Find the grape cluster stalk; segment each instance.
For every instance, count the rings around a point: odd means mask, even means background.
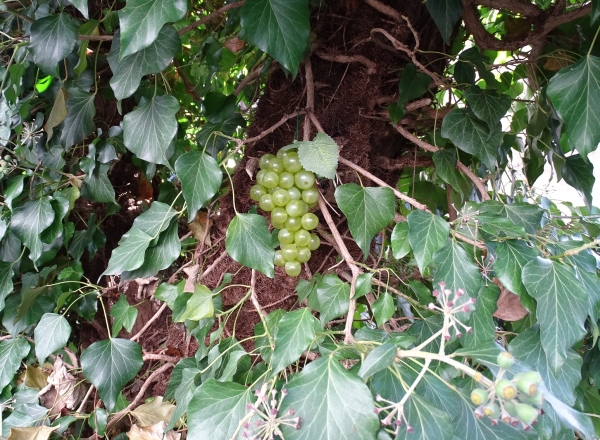
[[[281,248],[275,251],[274,265],[283,267],[288,276],[297,277],[301,271],[301,263],[309,261],[312,252],[320,247],[320,238],[315,234],[310,232],[318,226],[319,221],[317,216],[309,211],[317,205],[319,193],[315,187],[315,175],[311,172],[304,169],[300,161],[297,150],[278,150],[277,155],[265,154],[259,160],[259,170],[256,176],[256,185],[252,186],[250,190],[251,199],[258,202],[260,209],[270,213],[273,227],[279,230],[278,235]]]

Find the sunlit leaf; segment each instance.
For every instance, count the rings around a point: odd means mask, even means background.
[[[303,352],[308,349],[310,345],[314,340],[316,332],[320,330],[320,325],[316,318],[312,316],[309,308],[303,308],[285,314],[277,326],[277,332],[275,336],[275,349],[272,356],[272,370],[274,375],[298,359]]]
[[[339,147],[331,137],[324,133],[318,133],[312,141],[307,141],[297,142],[298,153],[301,163],[305,169],[313,172],[319,175],[330,179],[334,179],[338,163],[338,153]]]
[[[214,308],[212,296],[212,292],[205,286],[201,284],[196,284],[194,292],[188,300],[184,312],[177,318],[176,322],[183,322],[186,320],[198,321],[204,318],[208,318],[214,316]]]

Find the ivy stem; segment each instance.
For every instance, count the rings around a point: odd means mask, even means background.
[[[15,10],[11,9],[6,9],[2,12],[6,12],[16,16],[30,23],[34,23],[35,20],[30,17]]]
[[[596,40],[600,31],[600,26],[599,26],[595,34],[589,49],[587,55],[587,56],[591,56],[590,55],[594,46]]]
[[[593,248],[600,244],[600,239],[596,239],[591,242],[585,244],[579,247],[567,250],[563,253],[555,256],[550,256],[547,258],[552,259],[560,259],[576,255],[581,252],[588,249]]]

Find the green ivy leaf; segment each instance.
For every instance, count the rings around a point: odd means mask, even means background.
[[[559,116],[565,123],[565,130],[568,137],[568,142],[586,159],[589,153],[595,150],[600,140],[600,110],[596,104],[600,99],[600,58],[589,55],[582,58],[574,64],[566,67],[559,71],[555,76],[550,79],[547,89],[547,95]]]
[[[38,361],[42,365],[48,356],[66,345],[71,334],[71,327],[66,319],[61,315],[53,313],[44,314],[34,330],[35,350]]]
[[[146,48],[131,54],[122,58],[119,58],[121,48],[119,31],[114,35],[109,55],[108,60],[113,76],[110,81],[111,86],[117,99],[122,100],[132,95],[138,88],[142,77],[146,75],[159,73],[168,67],[174,57],[181,48],[181,44],[179,36],[176,30],[171,26],[165,24],[160,31],[155,41]]]
[[[146,233],[134,227],[132,227],[128,233],[119,242],[119,246],[113,250],[107,269],[101,275],[119,275],[125,271],[132,271],[138,268],[143,264],[145,252],[153,238]]]
[[[539,321],[541,333],[541,342],[554,375],[559,372],[567,357],[567,350],[584,336],[586,332],[584,324],[587,317],[587,294],[574,274],[571,268],[560,263],[538,257],[531,261],[523,268],[522,277],[524,285],[531,296],[537,300],[537,316]]]
[[[431,82],[431,76],[418,72],[416,66],[411,63],[407,63],[402,71],[401,78],[399,85],[399,103],[405,103],[422,95],[428,90],[429,85]]]
[[[380,426],[379,419],[373,410],[375,403],[370,391],[357,375],[348,371],[333,357],[329,356],[312,362],[303,369],[301,373],[293,377],[286,388],[288,393],[281,405],[280,412],[285,415],[291,408],[307,422],[298,430],[288,425],[281,426],[283,435],[287,438],[293,438],[297,440],[360,440],[374,437]]]
[[[176,98],[170,95],[155,96],[150,100],[140,100],[140,106],[133,111],[124,116],[123,124],[124,140],[125,146],[140,158],[151,163],[168,165],[167,150],[177,131],[177,125],[176,114],[179,109],[179,104]]]
[[[236,131],[238,127],[246,127],[246,120],[237,112],[223,122],[216,122],[214,123],[208,122],[204,124],[196,136],[196,140],[199,146],[206,148],[206,152],[216,158],[219,152],[225,149],[229,141],[226,137],[220,136],[216,133],[221,133],[227,136],[232,136]]]
[[[66,105],[68,112],[65,120],[62,126],[61,142],[67,150],[72,146],[80,143],[96,129],[94,122],[94,118],[96,113],[95,98],[95,94],[91,94],[84,91],[77,87],[68,88],[68,96],[66,100]]]
[[[178,295],[177,286],[167,283],[163,283],[159,285],[154,293],[154,297],[162,301],[166,302],[169,308],[173,310],[174,303]]]
[[[12,280],[13,274],[13,269],[14,263],[0,261],[0,312],[4,309],[6,297],[13,291],[13,284]]]
[[[271,236],[267,228],[267,223],[265,218],[256,214],[237,214],[230,223],[226,233],[226,249],[231,258],[243,265],[259,271],[272,279],[274,276],[274,258],[275,252],[272,245]]]
[[[465,333],[460,341],[464,347],[478,347],[489,342],[494,341],[496,326],[493,315],[497,309],[497,302],[500,292],[500,288],[491,282],[488,286],[482,285],[477,295],[476,309],[472,312],[469,324],[473,330],[471,333]]]
[[[187,301],[185,311],[177,318],[176,322],[183,322],[186,320],[198,321],[205,318],[211,318],[214,314],[214,309],[212,293],[207,287],[201,284],[196,284],[192,295]]]
[[[324,133],[319,132],[312,141],[304,141],[293,144],[298,147],[298,154],[302,165],[306,170],[311,171],[319,175],[334,180],[338,163],[339,147],[331,137]]]
[[[114,339],[123,327],[125,328],[127,332],[131,332],[137,319],[138,313],[138,309],[130,305],[127,300],[126,295],[121,295],[119,299],[112,307],[109,314],[114,318],[111,335]]]
[[[512,101],[508,95],[500,94],[493,90],[482,90],[478,85],[472,85],[464,92],[464,96],[475,116],[486,123],[490,130],[496,130],[501,119],[510,108]]]
[[[199,368],[184,368],[181,374],[181,380],[179,385],[174,392],[174,397],[177,404],[168,424],[164,432],[171,430],[188,409],[190,402],[193,397],[195,389],[195,378],[200,372]]]
[[[448,440],[452,439],[455,429],[455,425],[447,412],[438,409],[425,399],[417,394],[413,392],[405,407],[405,414],[408,424],[415,430],[410,432],[405,428],[400,428],[396,440],[408,440],[416,438],[423,439],[432,438],[430,439]]]
[[[455,25],[461,17],[463,6],[461,0],[426,0],[425,4],[443,38],[445,43],[449,45],[452,43],[450,39]]]
[[[81,197],[88,200],[107,203],[111,202],[116,204],[114,188],[108,178],[107,174],[111,166],[110,164],[98,164],[92,173],[86,175],[82,182]]]
[[[452,141],[460,149],[479,158],[490,170],[494,170],[497,162],[497,149],[501,142],[502,134],[499,127],[491,132],[485,123],[481,121],[464,109],[454,109],[445,116],[442,123],[442,136]]]
[[[395,344],[389,343],[385,343],[373,349],[368,355],[362,363],[359,370],[358,375],[365,381],[371,376],[377,372],[387,368],[388,367],[393,364],[398,348]]]
[[[350,285],[342,280],[336,275],[326,275],[322,277],[317,286],[317,296],[319,304],[319,308],[321,325],[323,326],[332,319],[342,316],[348,312],[350,301]]]
[[[58,126],[64,121],[67,116],[68,112],[65,102],[66,102],[67,93],[62,87],[57,91],[52,108],[45,124],[44,125],[44,129],[47,133],[48,137],[47,136],[48,141],[52,139],[54,131],[54,128]]]
[[[377,323],[378,327],[382,327],[392,317],[395,312],[395,307],[394,300],[390,294],[384,292],[373,305],[372,308],[374,317]]]
[[[479,204],[478,208],[482,214],[491,213],[504,216],[511,220],[515,225],[524,227],[527,232],[532,234],[536,232],[540,225],[541,220],[545,212],[537,206],[526,203],[503,204],[496,201],[487,201]]]
[[[269,339],[265,331],[265,328],[262,321],[261,321],[254,326],[254,335],[256,335],[255,344],[255,348],[259,350],[261,356],[265,363],[270,363],[273,351],[270,345]],[[268,328],[271,336],[275,339],[279,329],[279,323],[286,313],[283,309],[276,309],[270,312],[269,312],[265,319]]]
[[[321,329],[318,320],[311,313],[310,309],[305,307],[288,313],[283,316],[277,325],[277,331],[274,337],[275,347],[272,357],[272,373],[276,374],[284,369],[299,358],[304,351],[308,349],[315,338],[315,333]]]
[[[14,338],[1,341],[0,344],[0,388],[4,388],[13,380],[14,376],[20,368],[22,359],[26,357],[30,351],[30,347],[27,341],[23,338]]]
[[[177,215],[177,211],[172,208],[168,205],[162,202],[154,201],[151,205],[149,209],[137,217],[136,218],[133,223],[133,227],[145,233],[154,238],[160,233],[168,229],[170,225],[170,221]]]
[[[218,382],[212,378],[201,384],[195,391],[188,408],[188,440],[227,439],[235,438],[238,428],[238,424],[247,414],[246,406],[252,402],[252,392],[251,388],[232,382]]]
[[[583,159],[582,155],[572,155],[567,157],[562,169],[562,178],[581,195],[588,209],[592,210],[592,192],[595,181],[592,163]]]
[[[30,33],[30,45],[33,51],[33,60],[44,72],[58,78],[58,63],[69,55],[73,49],[77,41],[78,27],[72,19],[65,13],[61,13],[56,15],[51,15],[36,20],[31,24]]]
[[[449,224],[442,218],[426,211],[416,210],[407,215],[409,228],[408,239],[419,268],[422,273],[432,260],[434,252],[446,245],[450,229]]]
[[[479,270],[473,261],[473,257],[469,255],[461,245],[455,242],[451,241],[442,248],[435,252],[433,256],[433,260],[437,269],[434,274],[433,284],[437,285],[442,281],[446,283],[446,288],[454,292],[460,288],[464,289],[469,296],[475,297],[480,287],[482,280]]]
[[[24,203],[23,205],[16,207],[13,211],[10,227],[15,234],[25,245],[30,251],[30,258],[35,264],[42,254],[43,244],[40,237],[42,232],[52,224],[55,216],[50,200],[49,196],[45,196],[38,199]]]
[[[83,351],[81,358],[81,363],[84,375],[98,390],[108,410],[112,412],[116,405],[118,396],[127,382],[134,378],[143,365],[142,352],[140,345],[130,340],[113,338],[96,342]]]
[[[592,3],[592,10],[590,16],[590,25],[594,25],[596,21],[600,16],[600,2],[597,0],[593,0]]]
[[[527,234],[524,227],[520,225],[516,225],[508,218],[496,215],[482,214],[476,216],[477,220],[479,221],[478,226],[481,230],[493,237],[511,238],[515,239],[520,238],[527,238]]]
[[[581,281],[585,290],[588,292],[588,314],[594,324],[600,317],[600,280],[596,273],[592,273],[581,270],[577,270],[577,276]]]
[[[338,205],[347,218],[351,234],[361,249],[365,260],[369,253],[371,242],[374,236],[383,229],[393,220],[395,213],[395,197],[393,192],[390,188],[376,187],[369,187],[365,188],[353,183],[348,183],[337,188],[335,192],[335,197]]]
[[[435,164],[435,170],[438,176],[445,182],[451,185],[454,190],[461,193],[461,189],[464,185],[464,179],[460,173],[456,168],[457,159],[456,156],[456,151],[453,149],[442,149],[435,152],[433,156],[433,160]]]
[[[520,240],[506,240],[497,245],[496,252],[496,258],[493,265],[496,275],[506,289],[520,296],[523,305],[531,312],[534,304],[525,287],[522,281],[522,271],[524,266],[538,256],[539,252],[524,241]]]
[[[208,155],[198,151],[191,151],[180,156],[175,163],[175,170],[181,183],[183,196],[187,204],[188,214],[188,221],[190,222],[195,218],[197,211],[215,195],[221,186],[223,175],[215,159]]]
[[[86,19],[89,19],[88,12],[88,0],[68,0],[68,2],[77,8]]]
[[[356,283],[354,299],[360,298],[372,292],[372,283],[373,273],[367,272],[362,274],[357,277],[357,281]]]
[[[127,56],[140,51],[152,45],[159,35],[160,31],[167,22],[175,22],[184,18],[187,11],[187,2],[184,0],[127,0],[125,8],[118,11],[121,34],[120,36],[121,52],[120,57],[122,61]]]
[[[250,0],[245,2],[241,10],[241,25],[246,38],[249,42],[270,55],[278,61],[295,76],[301,61],[308,46],[308,40],[310,29],[308,3],[304,0]]]

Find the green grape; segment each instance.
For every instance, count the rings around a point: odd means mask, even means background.
[[[289,216],[285,223],[285,228],[287,228],[290,232],[294,232],[298,231],[301,227],[301,219],[298,217],[293,217]]]
[[[313,251],[319,248],[320,244],[320,238],[315,234],[311,234],[311,238],[309,246],[308,246],[311,251]]]
[[[285,171],[280,174],[279,179],[279,186],[284,189],[288,189],[294,186],[294,175],[286,171]]]
[[[318,191],[316,188],[312,187],[313,188],[306,189],[302,191],[302,200],[309,205],[314,204],[312,203],[317,203],[319,195]]]
[[[284,258],[283,257],[282,252],[281,250],[277,250],[275,253],[274,262],[275,266],[281,267],[285,265],[286,262]]]
[[[300,274],[301,270],[301,266],[299,262],[297,261],[289,261],[285,263],[285,271],[287,275],[292,277],[296,277]]]
[[[313,173],[305,170],[303,170],[296,173],[294,177],[295,179],[295,184],[299,189],[304,190],[311,188],[315,182],[315,177]]]
[[[307,230],[303,229],[299,229],[299,230],[295,232],[294,237],[295,244],[300,247],[308,247],[310,243],[311,239],[311,235]]]
[[[283,228],[279,230],[278,235],[278,239],[281,244],[292,244],[294,241],[294,234],[287,229]]]
[[[301,263],[303,263],[309,261],[311,256],[311,252],[309,248],[307,247],[298,247],[298,252],[297,261]]]
[[[304,202],[300,200],[291,200],[285,207],[286,211],[290,217],[299,217],[303,215],[304,205],[303,207]],[[307,210],[307,205],[306,208]]]
[[[291,200],[300,200],[301,198],[301,192],[297,187],[293,186],[292,187],[288,189],[288,192]]]
[[[298,250],[296,245],[294,244],[284,244],[282,245],[281,246],[281,250],[283,257],[286,261],[292,261],[296,260],[298,254]]]
[[[269,162],[276,157],[272,154],[264,154],[259,160],[259,168],[262,170],[267,170]]]
[[[283,159],[283,165],[286,171],[290,172],[291,173],[297,173],[303,169],[303,167],[297,155],[296,156],[289,154]]]
[[[268,211],[272,211],[275,207],[275,204],[273,203],[272,196],[269,194],[265,194],[260,198],[259,203],[259,207],[265,211],[270,212]]]
[[[283,189],[276,189],[273,193],[273,200],[276,206],[282,207],[287,205],[290,200],[289,192],[287,190]]]
[[[317,206],[319,204],[315,202],[316,203],[312,203],[308,204],[308,209],[311,210]]]
[[[272,223],[283,224],[284,224],[288,217],[288,215],[285,209],[281,207],[274,207],[276,208],[272,209],[271,215],[271,219]]]
[[[268,165],[268,169],[278,174],[282,173],[284,170],[283,160],[279,158],[276,157],[271,160]]]
[[[271,223],[273,227],[273,228],[278,229],[280,230],[285,228],[285,223],[280,223],[276,222],[271,219]]]
[[[303,215],[301,219],[302,227],[307,230],[311,230],[316,228],[317,227],[319,222],[318,218],[315,214],[311,213],[307,213]]]
[[[297,201],[300,203],[301,208],[301,212],[300,216],[302,216],[307,213],[308,213],[308,208],[309,210],[308,204],[301,200]]]
[[[283,148],[279,150],[278,150],[276,154],[276,157],[282,159],[288,154],[289,154],[289,150],[284,150]]]
[[[267,188],[274,188],[278,186],[279,182],[279,175],[276,173],[272,171],[267,171],[264,175],[262,179],[262,185]]]
[[[265,170],[259,170],[256,175],[256,181],[258,185],[264,186],[263,183],[263,178],[267,171]]]
[[[255,201],[259,201],[262,195],[263,195],[267,194],[267,190],[264,186],[260,185],[256,185],[252,186],[250,190],[250,195],[251,199]]]

